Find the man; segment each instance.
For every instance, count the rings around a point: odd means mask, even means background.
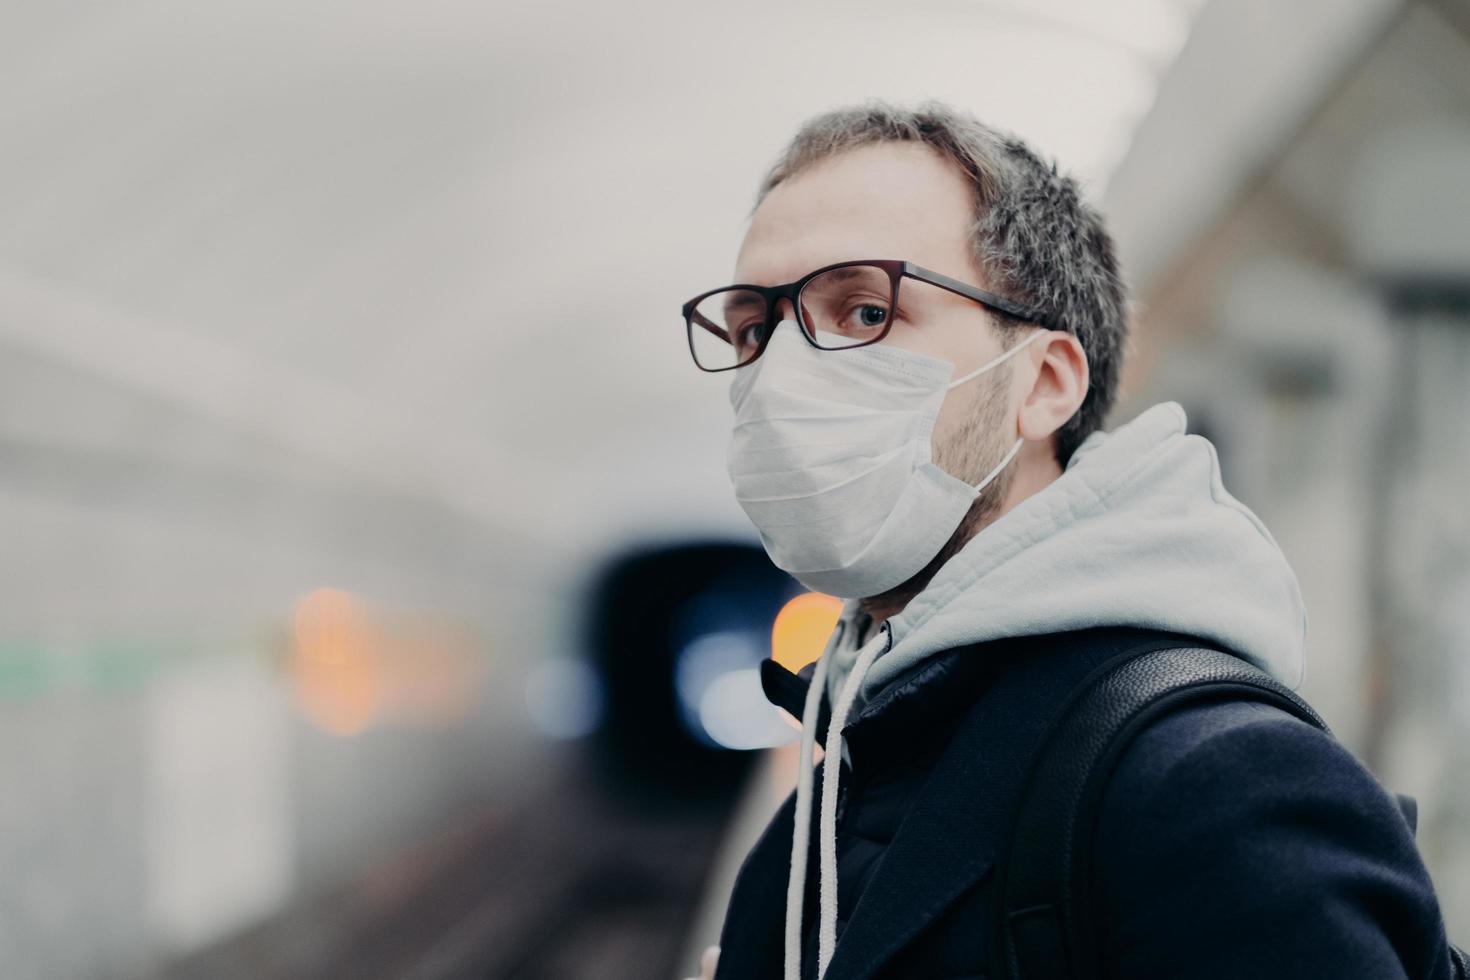
[[[995,860],[1040,723],[1087,669],[1142,637],[1170,634],[1237,654],[1293,688],[1303,679],[1304,610],[1295,577],[1266,527],[1222,487],[1214,449],[1169,401],[1106,433],[1101,424],[1115,400],[1128,328],[1127,301],[1108,232],[1075,185],[1019,142],[936,102],[909,109],[876,102],[823,115],[806,123],[764,181],[729,286],[686,304],[691,350],[700,368],[728,371],[735,420],[728,463],[735,492],[774,561],[808,587],[850,600],[824,655],[798,676],[764,663],[767,694],[803,721],[798,787],[746,860],[730,901],[714,974],[718,978],[982,977],[990,971],[988,907]],[[1131,742],[1109,783],[1098,817],[1094,896],[1102,915],[1099,955],[1110,975],[1127,978],[1449,978],[1450,955],[1436,898],[1403,813],[1368,771],[1330,736],[1272,706],[1224,701],[1170,713]],[[975,758],[948,751],[969,718],[993,726]]]

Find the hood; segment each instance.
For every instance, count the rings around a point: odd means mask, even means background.
[[[1169,400],[1154,405],[1112,432],[1094,432],[1075,450],[1062,475],[978,532],[901,612],[876,627],[855,601],[849,601],[814,672],[803,711],[791,870],[787,895],[786,964],[788,979],[799,969],[801,909],[807,858],[816,729],[824,700],[832,707],[824,742],[827,759],[846,752],[840,731],[853,712],[900,674],[949,649],[992,640],[1105,626],[1133,626],[1194,635],[1241,656],[1295,690],[1304,679],[1306,615],[1298,583],[1279,546],[1262,522],[1224,489],[1215,448],[1205,437],[1187,433],[1185,411]],[[839,767],[824,765],[820,822],[819,974],[835,948],[836,896],[836,799]]]

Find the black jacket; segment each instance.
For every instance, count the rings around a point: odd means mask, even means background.
[[[1139,735],[1124,754],[1103,799],[1098,831],[1096,898],[1107,975],[1125,980],[1318,978],[1442,980],[1451,976],[1448,946],[1437,900],[1409,826],[1395,801],[1360,762],[1330,736],[1272,706],[1222,701],[1171,713]],[[990,882],[1021,777],[1051,709],[1091,668],[1150,632],[1102,628],[977,644],[932,658],[886,686],[843,728],[853,768],[843,765],[838,813],[839,933],[827,980],[878,978],[975,978],[988,976]],[[741,868],[726,915],[717,980],[779,978],[794,799],[788,797]],[[798,716],[810,671],[798,677],[769,661],[762,666],[768,698]],[[804,922],[803,976],[815,976],[817,849],[813,843]]]

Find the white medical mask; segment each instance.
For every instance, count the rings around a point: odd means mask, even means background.
[[[975,370],[951,382],[955,366],[948,361],[882,344],[821,352],[805,341],[794,319],[779,323],[760,359],[736,371],[729,392],[736,416],[728,453],[728,467],[737,500],[756,527],[772,561],[809,589],[842,598],[868,598],[898,586],[920,571],[951,538],[979,494],[1015,456],[1025,440],[1018,438],[1001,462],[974,487],[933,464],[931,435],[946,392],[998,366],[1048,331],[1042,330]],[[835,346],[847,338],[824,334]]]

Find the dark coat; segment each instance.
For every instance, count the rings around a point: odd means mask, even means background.
[[[1151,725],[1125,750],[1101,804],[1096,860],[1099,931],[1108,976],[1133,980],[1317,978],[1438,980],[1451,977],[1450,956],[1438,902],[1407,822],[1395,800],[1351,753],[1333,738],[1277,708],[1247,702],[1219,702],[1180,710]],[[1094,666],[1152,632],[1102,628],[977,644],[932,658],[887,685],[843,728],[853,768],[843,765],[839,803],[839,934],[827,980],[878,978],[976,978],[988,975],[992,875],[1026,764],[1060,698]],[[787,798],[743,864],[725,918],[717,980],[775,980],[782,975],[782,938],[794,799]],[[815,976],[819,774],[804,916],[803,976]],[[798,715],[810,672],[799,677],[768,661],[762,667],[768,698]]]

